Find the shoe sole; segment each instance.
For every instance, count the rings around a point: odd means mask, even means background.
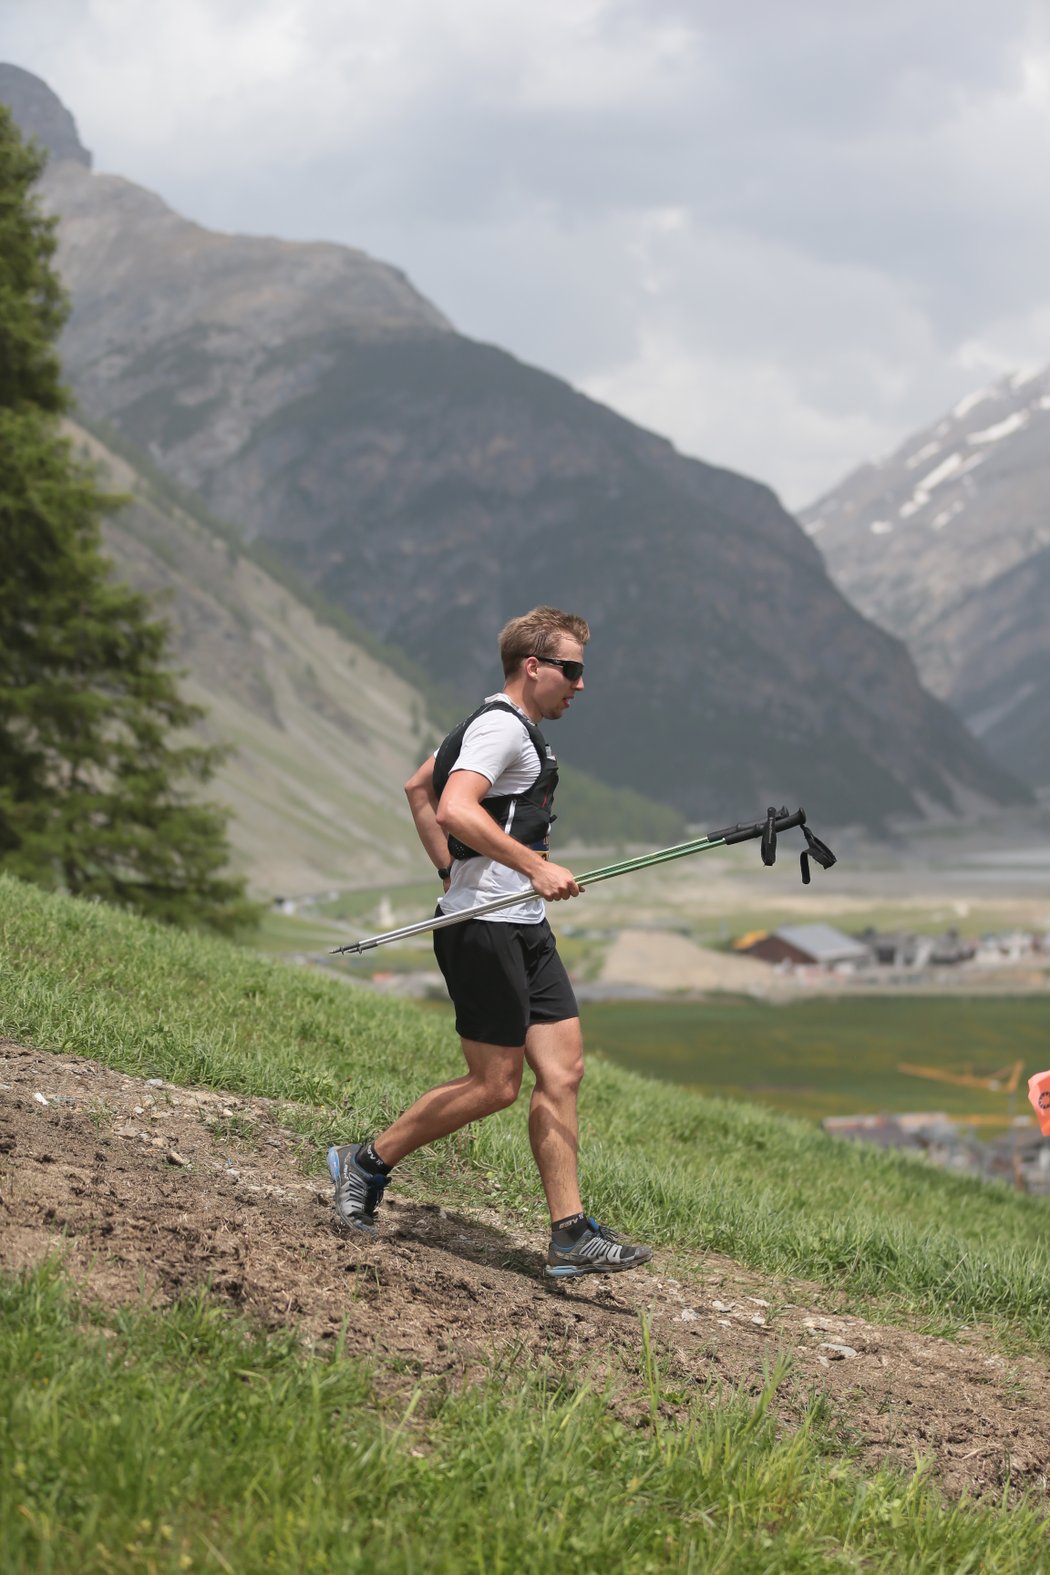
[[[627,1263],[614,1263],[610,1262],[582,1265],[545,1265],[544,1273],[547,1278],[563,1280],[596,1273],[618,1273],[641,1267],[651,1261],[651,1253],[648,1257]]]
[[[377,1233],[374,1221],[360,1216],[349,1216],[344,1214],[339,1210],[338,1205],[333,1204],[338,1219],[341,1223],[362,1233],[373,1236]],[[327,1163],[331,1177],[337,1188],[341,1179],[341,1169],[338,1150],[337,1146],[331,1146],[327,1152]]]

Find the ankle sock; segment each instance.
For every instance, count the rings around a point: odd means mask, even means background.
[[[374,1141],[370,1141],[360,1147],[355,1157],[358,1165],[364,1170],[371,1174],[377,1174],[387,1176],[391,1173],[393,1167],[386,1164],[379,1156],[374,1146]]]
[[[590,1228],[588,1216],[583,1211],[557,1221],[552,1221],[552,1238],[557,1246],[573,1245]]]

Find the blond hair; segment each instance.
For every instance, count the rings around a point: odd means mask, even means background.
[[[567,635],[585,647],[590,637],[589,625],[581,616],[547,606],[540,606],[508,622],[499,635],[499,649],[505,678],[512,676],[520,667],[525,658],[530,655],[545,656],[553,655],[560,637]]]

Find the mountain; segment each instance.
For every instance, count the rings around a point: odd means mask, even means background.
[[[60,217],[59,264],[74,305],[62,346],[66,369],[84,408],[110,422],[220,516],[236,520],[387,642],[400,646],[435,679],[478,694],[489,687],[495,635],[506,617],[542,600],[584,611],[593,629],[585,702],[573,715],[571,757],[608,782],[627,785],[703,824],[754,816],[769,802],[804,802],[816,820],[838,824],[1024,800],[1026,791],[991,762],[949,709],[923,691],[904,646],[859,616],[829,579],[820,554],[765,486],[679,455],[670,445],[496,348],[465,339],[398,272],[347,247],[217,235],[179,217],[150,192],[56,156],[43,180],[43,198]],[[9,85],[9,100],[25,129],[46,133]]]
[[[944,418],[914,435],[883,462],[863,466],[799,516],[843,591],[869,616],[908,643],[924,683],[960,713],[999,763],[1038,786],[1050,783],[1050,371],[1007,377],[962,399]]]
[[[399,789],[435,738],[421,694],[376,654],[325,623],[264,567],[161,478],[142,472],[78,424],[70,422],[69,434],[78,452],[98,467],[102,484],[131,500],[104,525],[105,546],[123,578],[153,597],[172,630],[172,664],[185,672],[180,688],[187,698],[208,708],[199,732],[207,741],[230,744],[232,753],[208,788],[208,796],[227,807],[235,867],[246,872],[256,893],[296,895],[336,887],[425,877],[427,868]]]
[[[202,739],[232,746],[207,794],[230,811],[229,834],[235,862],[257,894],[291,894],[428,879],[429,867],[416,838],[402,790],[402,783],[444,733],[449,698],[419,683],[408,662],[303,585],[263,546],[252,546],[134,453],[123,440],[68,422],[69,435],[79,453],[98,469],[102,483],[130,500],[104,524],[105,548],[121,577],[152,597],[172,630],[172,664],[183,670],[182,692],[208,712],[197,730]],[[570,767],[558,795],[567,837],[601,846],[619,845],[633,836],[660,845],[679,839],[683,821],[673,811],[606,788]]]

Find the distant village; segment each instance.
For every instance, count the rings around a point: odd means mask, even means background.
[[[824,922],[783,926],[775,930],[750,932],[732,943],[732,952],[772,964],[785,974],[811,970],[845,979],[858,977],[866,984],[907,982],[950,973],[970,976],[1008,969],[1031,969],[1034,983],[1044,978],[1050,966],[1050,932],[1015,930],[966,939],[953,927],[936,936],[906,931],[878,931],[870,927],[853,936]]]
[[[950,1118],[943,1112],[928,1112],[828,1117],[821,1122],[822,1129],[835,1137],[918,1154],[939,1167],[989,1180],[1003,1181],[1017,1189],[1034,1195],[1050,1196],[1050,1143],[1025,1115],[1016,1118],[1010,1128],[986,1142],[978,1138],[964,1117]]]

